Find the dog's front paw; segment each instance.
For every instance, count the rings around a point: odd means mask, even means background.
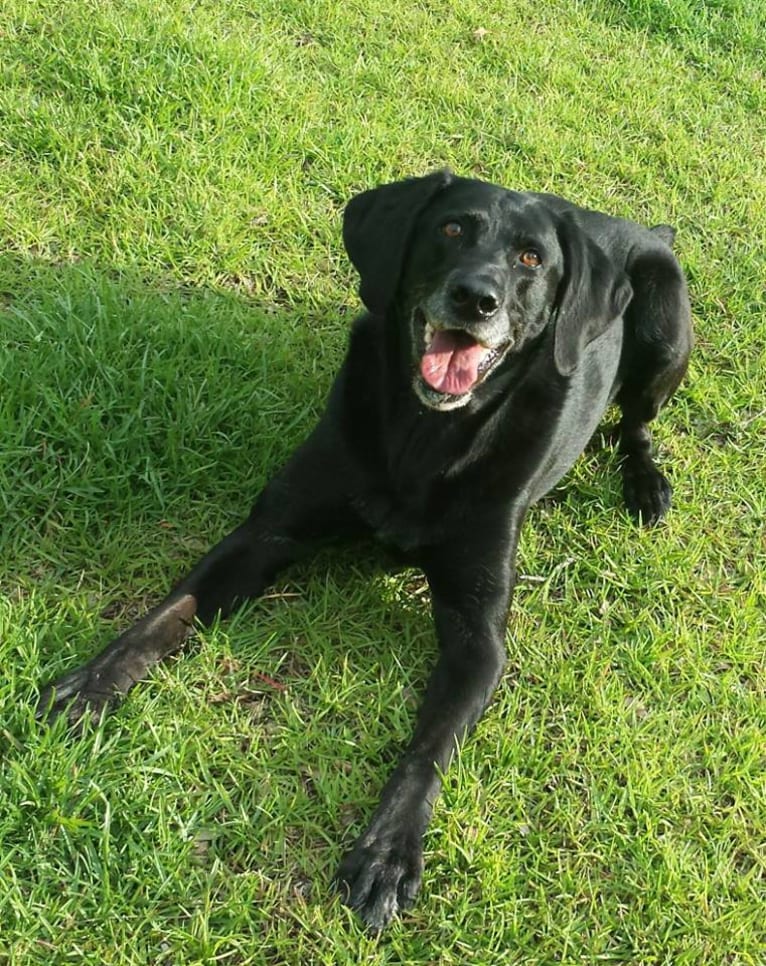
[[[409,831],[377,832],[369,830],[358,841],[350,853],[344,858],[336,875],[335,884],[343,902],[355,911],[370,929],[376,932],[384,928],[396,914],[412,904],[420,888],[423,868],[422,837]]]
[[[145,677],[154,664],[180,647],[192,635],[196,601],[192,594],[184,594],[168,600],[107,646],[101,653],[79,668],[60,677],[42,690],[37,709],[37,718],[52,720],[62,715],[66,716],[71,724],[75,725],[87,718],[100,718],[106,710],[115,705],[139,681]]]
[[[116,704],[135,682],[136,678],[132,673],[128,662],[115,659],[105,660],[97,658],[48,684],[41,692],[37,708],[37,718],[52,721],[64,714],[71,725],[79,725],[87,718],[99,720],[106,711]]]

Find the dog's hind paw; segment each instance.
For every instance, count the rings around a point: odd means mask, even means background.
[[[634,461],[626,462],[623,466],[623,492],[627,508],[640,524],[647,527],[656,525],[666,514],[671,505],[672,497],[672,488],[669,482],[656,467],[653,462],[642,462],[636,466]]]

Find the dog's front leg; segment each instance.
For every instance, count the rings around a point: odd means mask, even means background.
[[[516,542],[516,527],[504,538],[493,537],[495,545],[490,548],[469,538],[429,554],[423,565],[430,585],[440,656],[429,681],[412,740],[383,791],[379,805],[369,825],[341,864],[335,880],[344,902],[353,908],[373,930],[381,930],[399,910],[411,904],[419,889],[423,865],[422,841],[440,786],[439,774],[447,768],[455,748],[483,713],[498,682],[505,660],[504,639],[508,606],[513,584],[513,558]]]
[[[116,702],[158,662],[184,645],[197,623],[207,625],[218,615],[226,616],[238,603],[261,594],[280,570],[300,558],[325,539],[346,535],[359,527],[342,482],[348,475],[344,470],[343,454],[333,435],[320,426],[262,492],[248,519],[208,552],[164,600],[88,662],[56,680],[42,690],[37,711],[41,717],[54,718],[63,712],[75,723],[87,713],[98,713]]]

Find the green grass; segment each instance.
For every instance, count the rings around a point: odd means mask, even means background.
[[[109,0],[7,0],[0,13],[0,887],[0,962],[12,964],[554,964],[753,964],[766,962],[764,520],[766,513],[766,323],[762,312],[766,265],[766,9],[760,0],[509,3],[498,0],[399,2]],[[492,707],[450,772],[429,833],[424,888],[415,910],[375,942],[327,891],[342,850],[362,827],[410,725],[436,647],[419,573],[386,571],[373,553],[341,549],[289,573],[268,598],[206,633],[188,656],[161,669],[100,728],[77,740],[36,725],[31,714],[40,682],[94,653],[244,514],[257,490],[314,423],[339,360],[358,299],[340,240],[340,211],[354,190],[444,165],[513,186],[555,191],[597,208],[679,227],[678,251],[689,275],[699,342],[688,380],[657,426],[658,452],[675,485],[675,506],[664,528],[640,533],[622,510],[613,451],[586,453],[555,495],[532,513],[520,549],[521,580],[508,631],[509,669]]]

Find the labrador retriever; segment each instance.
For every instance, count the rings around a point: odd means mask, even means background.
[[[42,690],[40,715],[65,714],[72,722],[114,704],[159,661],[182,646],[198,621],[202,626],[265,590],[278,572],[326,540],[368,533],[397,548],[425,572],[430,588],[439,652],[409,744],[387,783],[369,824],[341,864],[335,879],[343,899],[375,931],[413,902],[422,880],[422,841],[439,789],[439,776],[488,703],[503,670],[507,614],[515,578],[514,555],[527,508],[553,487],[581,453],[613,400],[620,407],[619,446],[626,507],[645,525],[655,524],[670,506],[671,487],[653,462],[648,425],[684,376],[692,341],[687,283],[671,248],[674,232],[666,225],[652,229],[579,207],[553,195],[519,192],[443,171],[374,188],[353,198],[344,212],[344,243],[361,280],[360,294],[367,311],[354,324],[346,356],[318,426],[259,496],[247,520],[210,551],[158,606],[90,661]]]

